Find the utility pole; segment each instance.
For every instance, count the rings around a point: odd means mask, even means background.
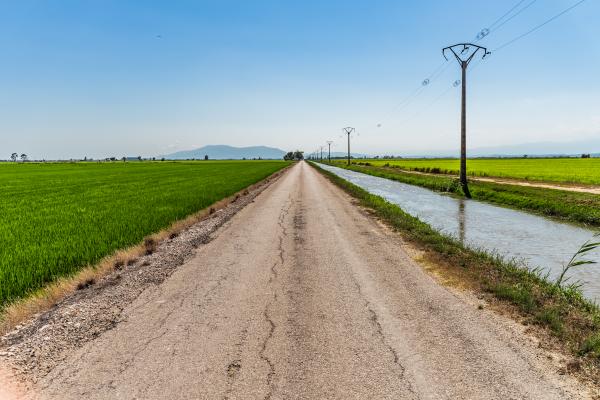
[[[331,144],[334,142],[330,141],[325,142],[328,144],[328,163],[331,164]]]
[[[476,54],[481,50],[483,53],[482,58],[484,58],[491,53],[486,48],[470,43],[460,43],[442,49],[442,54],[447,61],[448,59],[446,55],[447,50],[452,52],[461,67],[462,73],[462,85],[461,108],[461,148],[460,171],[460,182],[464,193],[467,198],[472,198],[468,188],[466,168],[466,71],[469,64]]]
[[[348,152],[347,164],[350,165],[350,157],[351,159],[350,152],[350,137],[351,133],[356,129],[352,127],[345,127],[347,128],[343,128],[344,132],[347,134]]]
[[[320,146],[320,160],[322,163],[323,159],[323,146]]]

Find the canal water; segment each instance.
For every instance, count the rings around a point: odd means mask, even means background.
[[[360,187],[397,205],[406,212],[429,224],[437,230],[461,240],[468,246],[497,253],[508,259],[514,259],[530,268],[541,267],[550,274],[550,278],[554,279],[560,274],[561,268],[568,261],[584,242],[593,237],[595,231],[560,222],[524,212],[492,205],[474,200],[459,199],[423,188],[332,166],[320,164],[321,168],[325,169]],[[586,257],[599,263],[576,267],[570,271],[571,280],[583,282],[582,291],[586,297],[596,301],[600,301],[600,249]]]

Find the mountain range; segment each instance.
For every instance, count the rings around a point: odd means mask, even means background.
[[[164,158],[174,160],[197,159],[204,159],[207,155],[209,159],[215,160],[234,159],[282,159],[286,152],[281,149],[263,146],[240,147],[236,147],[225,145],[208,145],[206,146],[192,150],[180,151],[163,156]]]
[[[593,158],[600,156],[600,138],[565,142],[543,142],[527,143],[505,146],[485,147],[469,149],[467,154],[471,157],[493,157],[522,156],[526,154],[530,156],[575,156],[585,153],[591,153]],[[194,159],[203,159],[207,156],[213,160],[236,159],[259,159],[282,159],[286,151],[276,148],[264,146],[238,147],[223,145],[208,145],[194,150],[180,151],[162,156],[167,159],[177,160]],[[426,157],[457,156],[457,151],[413,152],[405,154],[399,151],[392,154],[408,157],[422,156]],[[332,152],[331,157],[346,157],[346,152]],[[368,154],[351,153],[354,158],[363,158]],[[322,155],[326,157],[326,150]],[[310,153],[304,155],[309,158]]]

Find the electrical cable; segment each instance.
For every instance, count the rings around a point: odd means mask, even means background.
[[[492,54],[512,44],[534,32],[565,14],[585,2],[587,0],[580,0],[575,3],[541,23],[522,34],[508,41],[492,50],[491,54]],[[538,0],[532,0],[519,10],[501,23],[493,31],[497,31],[499,28],[531,6],[531,5]],[[502,17],[492,24],[492,25],[496,24],[525,1],[526,0],[521,0]],[[470,67],[471,72],[478,67],[482,63],[483,59],[478,59],[474,65]],[[429,108],[432,104],[436,102],[438,98],[436,98],[433,102],[427,105],[425,109]],[[441,94],[442,97],[448,90]],[[487,28],[491,31],[491,28]]]
[[[495,32],[507,23],[523,12],[535,3],[536,3],[537,0],[532,0],[522,8],[515,13],[496,27],[492,29],[493,28],[489,28],[490,30]]]
[[[391,115],[403,110],[425,91],[425,89],[447,70],[451,64],[446,59],[426,77],[421,83],[421,85],[411,92],[379,120],[376,127],[381,127],[383,123],[387,121]],[[520,0],[495,21],[487,28],[481,31],[477,36],[476,41],[482,40],[482,39],[490,34],[492,30],[496,30],[514,18],[538,0],[532,0],[522,8],[505,20],[504,19],[508,16],[527,0]],[[479,37],[484,31],[488,31],[483,36]]]
[[[383,122],[386,122],[392,114],[402,111],[424,92],[427,87],[443,74],[450,65],[449,61],[444,61],[426,78],[422,81],[421,85],[412,92],[406,97],[380,120],[376,127],[381,127]],[[531,0],[522,7],[518,8],[527,0],[520,0],[506,12],[492,23],[489,27],[482,30],[477,36],[475,40],[477,42],[483,39],[499,29],[522,13],[534,4],[538,0]],[[584,2],[586,0],[579,0],[579,1],[547,20],[522,34],[495,48],[492,53],[500,50],[512,44],[534,32],[563,15],[570,11]],[[437,97],[430,103],[426,105],[424,109],[417,111],[416,116],[424,110],[429,108],[452,89],[448,88]],[[479,66],[483,61],[478,59],[475,65],[470,68],[472,70]]]
[[[418,110],[413,114],[400,123],[397,127],[401,127],[412,120],[416,117],[423,113],[425,111],[426,111],[440,100],[445,96],[453,89],[457,87],[456,82],[460,82],[457,79],[450,87],[446,88],[443,92],[422,108]]]
[[[587,0],[580,0],[575,3],[557,14],[520,35],[510,40],[495,48],[492,52],[493,53],[503,49],[508,46],[518,41],[534,32],[553,21],[575,8]]]
[[[491,30],[494,29],[496,25],[497,24],[501,21],[508,15],[524,2],[527,0],[521,0],[516,4],[504,14],[493,23],[487,27]]]

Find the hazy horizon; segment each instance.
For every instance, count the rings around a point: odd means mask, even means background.
[[[493,147],[486,147],[470,149],[468,155],[473,158],[484,157],[520,157],[524,155],[535,157],[558,157],[562,156],[577,157],[583,154],[590,154],[594,157],[600,156],[600,138],[594,141],[550,142],[524,143],[507,146]],[[413,158],[460,158],[457,149],[450,150],[413,152],[388,150],[387,151],[372,153],[352,152],[352,157],[380,157],[389,156]],[[142,156],[144,159],[159,158],[173,159],[172,156],[177,155],[176,159],[180,159],[179,153],[191,153],[198,150],[203,150],[203,154],[199,154],[189,158],[200,159],[211,152],[204,151],[206,147],[225,147],[237,150],[256,148],[262,148],[272,150],[280,150],[285,153],[289,151],[301,150],[303,149],[283,149],[266,145],[240,146],[213,144],[208,144],[198,148],[184,149],[168,153]],[[119,161],[122,157],[135,158],[141,155],[133,154],[107,154],[98,157],[80,156],[56,158],[34,158],[28,155],[28,161],[58,161],[81,160],[85,157],[90,160],[103,160],[114,156]],[[347,150],[340,151],[332,149],[332,157],[345,157]],[[8,155],[0,156],[0,161],[10,161]],[[307,157],[316,151],[303,151]],[[323,154],[327,154],[327,147],[323,146]]]

